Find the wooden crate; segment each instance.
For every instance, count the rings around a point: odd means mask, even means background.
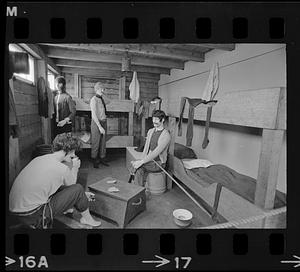
[[[92,185],[88,186],[89,190],[95,194],[95,202],[91,202],[90,208],[91,212],[96,214],[109,220],[116,222],[120,228],[124,228],[131,220],[146,209],[146,203],[145,188],[140,186],[135,185],[127,182],[118,180],[115,184],[110,184],[106,182],[115,178],[108,177]],[[116,187],[121,191],[114,193],[108,192],[108,188],[113,186]]]

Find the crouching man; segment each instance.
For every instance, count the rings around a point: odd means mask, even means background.
[[[161,168],[152,160],[155,160],[163,169],[166,165],[167,157],[168,153],[168,149],[171,139],[171,137],[167,129],[164,128],[164,123],[166,116],[164,112],[160,110],[155,110],[152,115],[152,120],[154,128],[150,129],[147,134],[147,137],[143,152],[143,156],[141,160],[133,161],[132,165],[136,171],[135,170],[134,184],[144,186],[149,172],[162,172]]]
[[[76,184],[78,170],[80,166],[80,160],[76,157],[75,152],[79,147],[78,139],[70,133],[64,133],[56,136],[52,144],[53,153],[37,157],[30,162],[19,174],[15,180],[10,192],[9,199],[9,209],[12,214],[16,215],[21,223],[28,225],[34,228],[47,228],[52,226],[53,218],[62,214],[66,211],[74,207],[80,212],[82,216],[79,222],[92,226],[100,226],[101,222],[94,220],[89,211],[89,203],[92,199],[92,194],[85,193],[84,189],[80,184]],[[63,162],[64,161],[71,166],[66,166]]]

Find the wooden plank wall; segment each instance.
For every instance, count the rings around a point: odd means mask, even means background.
[[[119,78],[99,78],[84,76],[78,76],[81,83],[81,98],[85,100],[85,101],[89,101],[94,94],[94,87],[95,83],[99,81],[104,84],[107,89],[108,95],[111,99],[118,99],[119,91]],[[150,101],[153,97],[158,96],[158,81],[148,78],[138,78],[140,85],[140,95],[141,99],[146,101]],[[75,92],[74,83],[74,74],[65,74],[66,82],[66,88],[68,93],[73,96],[78,96]],[[129,87],[132,78],[128,77],[126,80],[126,90],[125,99],[129,99]]]
[[[31,85],[17,79],[14,81],[15,97],[17,115],[20,126],[20,132],[21,134],[19,138],[20,159],[21,169],[31,160],[32,152],[34,151],[36,144],[41,144],[42,142],[41,119],[38,113],[38,96],[36,86]]]
[[[99,81],[104,84],[107,89],[108,97],[112,99],[119,99],[119,78],[98,78],[80,75],[79,78],[79,86],[82,86],[80,91],[81,97],[84,101],[89,102],[91,98],[94,94],[94,87],[95,83]],[[158,80],[153,78],[147,77],[139,77],[138,73],[138,78],[140,86],[140,98],[145,101],[151,101],[152,98],[158,96]],[[77,97],[74,85],[74,74],[65,73],[66,83],[66,88],[68,93],[73,97]],[[133,129],[133,135],[141,135],[141,127],[142,121],[134,114]],[[129,75],[126,79],[125,89],[125,99],[129,99],[129,86],[133,77]]]

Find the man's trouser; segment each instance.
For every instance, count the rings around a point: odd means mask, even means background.
[[[205,102],[204,100],[195,98],[196,99],[186,98],[188,97],[183,97],[181,98],[180,109],[179,119],[178,128],[178,136],[182,136],[182,122],[184,110],[186,102],[186,99],[189,103],[189,107],[188,120],[186,136],[186,144],[187,146],[191,146],[192,145],[193,133],[194,110],[198,105]]]
[[[135,175],[135,177],[133,183],[137,185],[144,186],[145,186],[146,180],[149,173],[155,173],[163,171],[158,167],[156,163],[152,161],[149,161],[151,162],[146,163],[136,170]],[[163,168],[165,167],[165,163],[161,164],[162,163],[158,162],[161,166]]]
[[[106,134],[101,134],[98,127],[96,123],[92,120],[91,125],[91,158],[95,159],[98,158],[104,158],[106,155]],[[105,120],[101,120],[103,121],[99,121],[102,127],[104,128],[105,132],[107,132],[107,121]]]
[[[66,124],[62,127],[58,127],[56,123],[55,124],[54,134],[54,138],[58,135],[63,133],[67,133],[72,132],[72,124]]]
[[[88,202],[88,198],[86,197],[85,192],[81,184],[74,184],[69,186],[62,186],[50,197],[50,201],[47,205],[45,209],[46,224],[49,224],[51,220],[51,210],[52,212],[52,218],[62,214],[69,209],[74,207],[80,212],[87,210],[89,206]],[[14,213],[18,218],[20,222],[24,224],[33,226],[36,228],[42,228],[43,222],[43,215],[44,205],[34,213],[30,215],[19,215]]]

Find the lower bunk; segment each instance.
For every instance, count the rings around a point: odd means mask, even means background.
[[[185,146],[175,143],[174,150],[174,155],[169,155],[169,171],[173,176],[179,180],[197,195],[209,208],[205,208],[210,214],[213,219],[218,215],[226,219],[227,223],[220,225],[220,228],[286,228],[286,196],[282,192],[276,191],[274,209],[268,210],[260,208],[254,204],[254,198],[256,183],[255,179],[241,174],[230,168],[224,165],[211,165],[207,167],[201,167],[190,169],[185,169],[184,162],[188,160],[198,159],[193,150]],[[214,226],[209,226],[206,228],[214,228]]]

